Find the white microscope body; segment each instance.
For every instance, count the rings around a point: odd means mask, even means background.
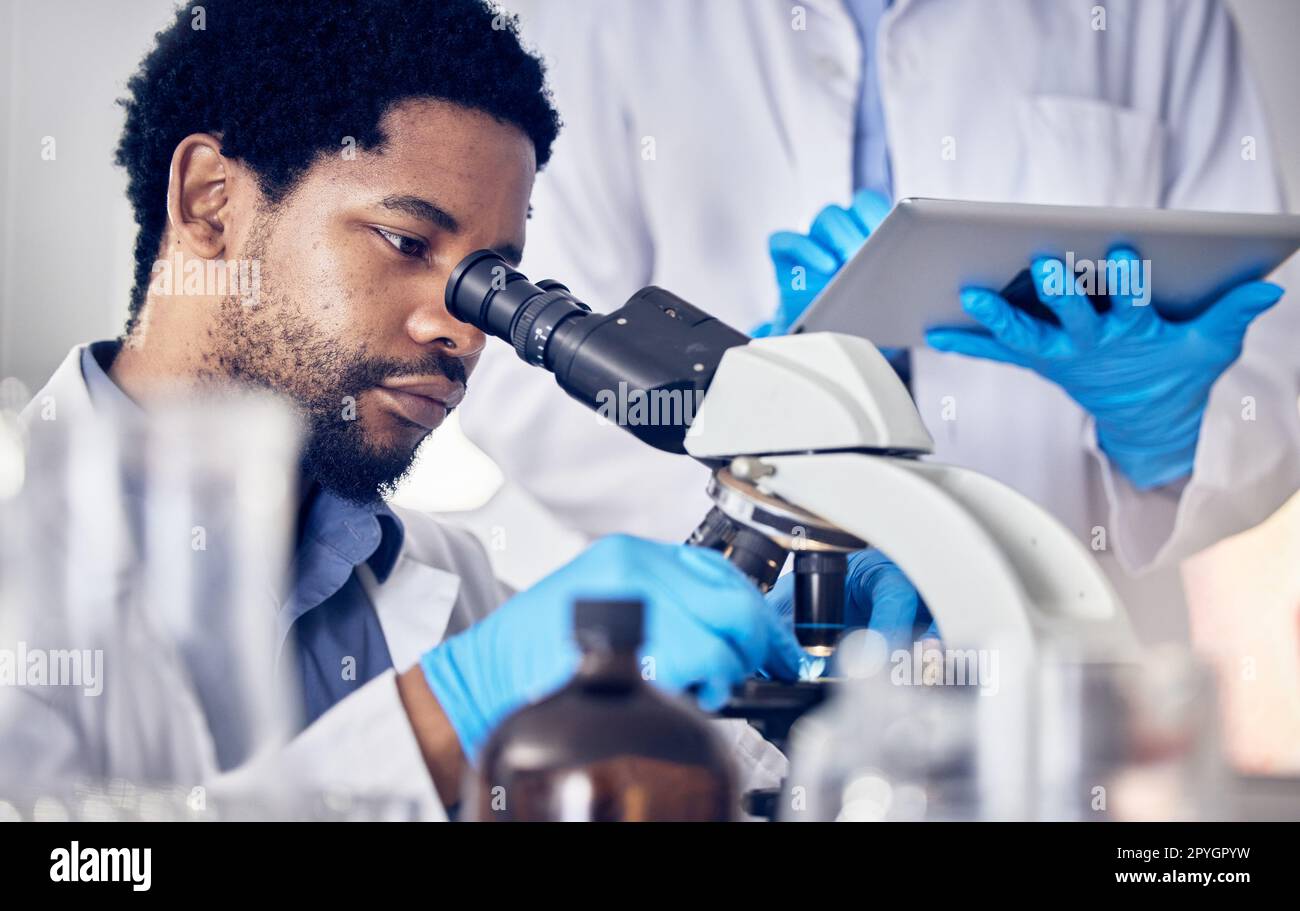
[[[916,587],[935,618],[947,649],[1009,648],[1022,660],[1033,660],[1042,650],[1060,647],[1085,660],[1119,663],[1135,659],[1137,650],[1127,614],[1092,555],[1065,527],[1027,498],[997,481],[963,468],[921,461],[918,457],[933,451],[933,443],[904,385],[878,350],[864,338],[830,333],[817,333],[755,340],[725,353],[685,441],[688,452],[698,459],[733,460],[762,494],[776,497],[876,547],[896,563]]]

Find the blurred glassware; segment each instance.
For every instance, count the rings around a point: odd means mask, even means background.
[[[289,589],[290,545],[297,502],[296,475],[299,434],[291,414],[277,401],[263,395],[245,394],[158,410],[151,415],[144,469],[144,604],[161,637],[174,645],[191,679],[212,736],[218,767],[223,771],[253,760],[260,750],[278,748],[297,728],[298,699],[291,646],[281,659],[282,630],[276,620],[282,597]]]
[[[141,786],[192,785],[279,747],[296,729],[299,705],[292,677],[277,670],[282,633],[275,612],[285,591],[294,512],[299,427],[288,408],[265,395],[241,393],[165,405],[137,415],[70,415],[66,403],[53,421],[35,416],[29,424],[23,483],[16,495],[0,501],[0,655],[30,656],[83,679],[0,687],[0,794],[67,793],[76,782],[127,779]]]
[[[1189,820],[1225,818],[1232,810],[1223,801],[1229,776],[1218,747],[1213,681],[1209,671],[1186,651],[1172,648],[1148,652],[1140,665],[1089,662],[1065,649],[1048,649],[1030,661],[1000,649],[956,654],[937,649],[887,654],[883,643],[869,643],[840,651],[869,656],[847,666],[839,692],[821,708],[799,720],[791,734],[791,771],[780,805],[780,818],[790,821],[1017,820]]]
[[[1138,665],[1088,664],[1058,658],[1038,664],[1033,694],[1036,698],[1034,755],[1038,771],[1038,818],[1057,820],[1190,821],[1228,818],[1233,809],[1227,799],[1230,772],[1221,749],[1215,681],[1210,668],[1183,648],[1168,646],[1148,651]]]

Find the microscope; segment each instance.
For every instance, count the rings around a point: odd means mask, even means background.
[[[934,445],[905,386],[875,346],[865,338],[825,332],[753,340],[664,289],[646,286],[609,314],[597,314],[556,281],[533,283],[490,250],[466,256],[450,275],[445,298],[449,313],[511,344],[523,361],[550,371],[568,394],[596,411],[620,388],[667,413],[670,419],[627,423],[623,428],[657,449],[690,456],[712,469],[708,491],[715,505],[689,538],[689,543],[720,551],[766,593],[793,555],[795,636],[810,656],[829,660],[844,629],[844,587],[848,554],[871,545],[880,549],[908,576],[931,611],[948,649],[1000,648],[1029,660],[1042,646],[1067,644],[1072,654],[1110,663],[1134,659],[1137,646],[1122,604],[1090,553],[1068,530],[1030,500],[997,481],[963,468],[923,461]],[[783,683],[755,679],[740,688],[722,714],[747,718],[780,747],[793,721],[825,697],[827,679]]]

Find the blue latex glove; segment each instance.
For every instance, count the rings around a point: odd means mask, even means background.
[[[846,628],[867,628],[881,633],[891,648],[909,647],[917,630],[928,627],[922,638],[932,638],[938,635],[935,625],[917,591],[901,570],[878,550],[868,549],[849,554],[846,578],[845,621]],[[779,579],[767,595],[768,605],[786,622],[792,622],[795,573],[787,573]]]
[[[785,335],[796,320],[848,259],[852,257],[889,212],[890,202],[879,193],[863,190],[856,193],[849,209],[829,204],[815,218],[807,235],[786,231],[773,233],[768,243],[779,292],[778,311],[772,320],[759,325],[750,335],[756,337]]]
[[[1060,386],[1095,419],[1099,447],[1139,491],[1175,482],[1191,473],[1199,431],[1213,383],[1240,355],[1245,333],[1254,318],[1280,300],[1284,289],[1266,282],[1249,282],[1236,287],[1192,321],[1173,322],[1160,315],[1153,305],[1135,304],[1131,295],[1110,295],[1111,310],[1098,315],[1077,280],[1065,282],[1064,294],[1056,286],[1063,271],[1059,260],[1036,259],[1030,267],[1038,297],[1062,322],[1059,328],[1026,314],[989,289],[965,288],[960,296],[963,308],[982,328],[934,328],[927,332],[927,342],[936,349],[1013,364],[1031,369]],[[1136,251],[1119,247],[1108,254],[1113,261],[1128,260],[1131,270],[1139,260]]]
[[[719,553],[708,549],[661,543],[620,535],[601,539],[564,567],[514,597],[482,621],[424,654],[420,662],[430,687],[458,735],[466,756],[473,760],[492,729],[515,710],[558,689],[575,673],[580,653],[573,640],[572,615],[574,600],[584,597],[640,598],[645,604],[645,636],[640,655],[654,658],[654,683],[671,692],[691,689],[705,709],[716,709],[726,702],[734,685],[761,668],[777,678],[797,679],[806,657],[792,635],[768,609],[757,589]]]

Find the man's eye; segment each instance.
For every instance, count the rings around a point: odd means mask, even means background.
[[[380,228],[375,228],[376,232],[402,254],[412,258],[423,258],[426,246],[423,242],[407,236]]]

